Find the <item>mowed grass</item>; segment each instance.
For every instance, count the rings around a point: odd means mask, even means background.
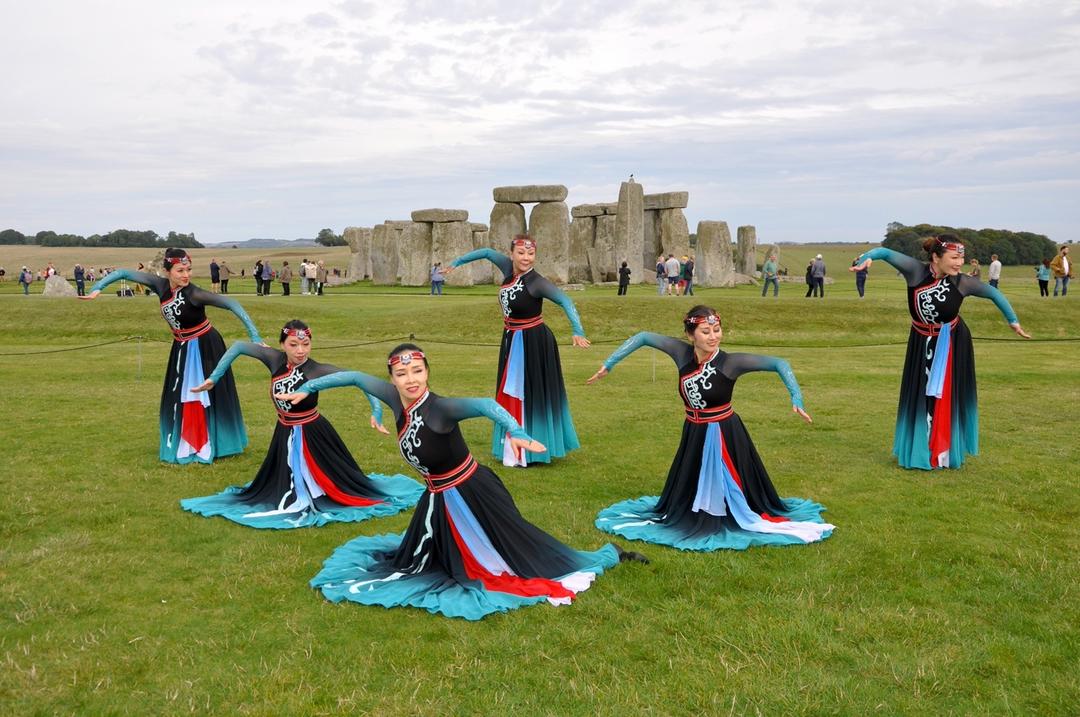
[[[960,470],[933,473],[898,470],[889,454],[907,324],[902,283],[888,270],[873,271],[868,298],[859,302],[847,275],[824,301],[802,299],[802,288],[783,286],[779,300],[762,300],[753,287],[698,292],[722,313],[729,349],[782,355],[792,363],[815,423],[797,420],[778,376],[760,373],[741,378],[734,399],[781,494],[824,502],[837,532],[820,545],[697,554],[635,543],[653,563],[619,565],[567,608],[537,606],[471,623],[417,611],[330,604],[306,585],[335,547],[354,536],[403,530],[409,516],[287,532],[259,531],[183,512],[176,502],[251,479],[262,459],[275,421],[262,364],[243,358],[234,366],[252,444],[244,455],[207,466],[172,467],[157,462],[157,407],[169,336],[152,299],[103,297],[94,303],[0,295],[0,308],[8,323],[0,355],[6,410],[0,442],[4,518],[0,525],[0,710],[6,713],[465,714],[1074,714],[1080,702],[1078,612],[1078,343],[1016,341],[990,302],[970,299],[963,315],[977,340],[982,451]],[[571,350],[566,320],[553,305],[545,313],[560,342],[570,401],[584,448],[552,466],[499,471],[526,517],[574,547],[593,549],[609,540],[592,526],[598,509],[627,497],[659,493],[680,435],[682,414],[672,362],[657,351],[640,350],[595,387],[583,383],[617,344],[638,329],[674,334],[691,299],[657,298],[647,285],[620,299],[608,288],[573,293],[594,348]],[[491,286],[429,299],[418,291],[397,296],[362,285],[322,297],[239,297],[268,339],[287,318],[302,317],[314,327],[317,359],[378,374],[394,340],[413,334],[432,359],[432,388],[445,395],[491,396],[501,321]],[[328,391],[319,403],[367,471],[407,472],[393,441],[368,429],[366,403],[357,391]],[[1080,339],[1080,303],[1042,299],[1018,278],[1006,289],[1026,328],[1039,339]],[[489,423],[474,419],[463,426],[475,453],[488,462]],[[230,341],[244,338],[238,321],[216,310],[212,319]],[[76,347],[136,335],[153,338],[61,353],[15,354]]]

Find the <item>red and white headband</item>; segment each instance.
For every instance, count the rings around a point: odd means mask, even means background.
[[[693,325],[707,324],[712,325],[720,325],[721,321],[718,315],[714,313],[709,315],[691,317],[687,319],[687,323]]]
[[[949,242],[943,241],[939,238],[936,238],[937,243],[947,251],[954,251],[962,255],[965,253],[965,248],[963,244],[959,242]]]
[[[536,249],[536,242],[530,237],[519,237],[512,240],[512,247],[516,248],[520,246],[529,249]]]
[[[163,264],[167,271],[177,264],[187,266],[191,266],[191,260],[188,254],[184,253],[183,255],[176,257],[168,257],[163,260]]]
[[[308,328],[288,328],[283,330],[283,334],[286,339],[291,336],[301,340],[310,340],[312,337],[312,331]]]
[[[388,366],[393,366],[399,364],[406,366],[410,365],[413,360],[425,360],[425,354],[420,351],[412,351],[396,354],[388,359]]]

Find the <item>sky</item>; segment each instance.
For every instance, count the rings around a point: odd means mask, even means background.
[[[789,2],[640,1],[512,3],[505,0],[369,2],[365,0],[188,0],[178,3],[114,0],[0,1],[0,212],[0,226],[32,234],[45,229],[87,236],[119,228],[193,232],[202,243],[313,237],[324,227],[371,226],[429,206],[469,210],[471,221],[487,222],[496,185],[565,184],[574,204],[616,201],[620,183],[632,174],[648,193],[687,190],[690,229],[703,219],[757,227],[758,242],[879,241],[889,221],[1034,231],[1058,241],[1080,240],[1080,2],[793,0]]]

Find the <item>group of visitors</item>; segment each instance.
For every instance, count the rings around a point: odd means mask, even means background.
[[[695,265],[693,259],[687,255],[683,255],[680,259],[669,253],[665,259],[663,253],[657,257],[656,266],[656,275],[658,295],[693,296],[693,282]]]

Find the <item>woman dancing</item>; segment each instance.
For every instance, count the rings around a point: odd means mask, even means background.
[[[518,235],[512,240],[510,257],[490,249],[479,249],[455,259],[445,273],[475,260],[488,259],[503,272],[504,280],[498,295],[504,316],[504,330],[498,363],[496,399],[530,435],[547,447],[541,451],[512,448],[506,433],[497,425],[493,437],[492,452],[508,466],[525,466],[530,462],[550,462],[552,458],[560,458],[580,446],[572,421],[564,384],[558,347],[551,331],[542,320],[543,299],[555,302],[565,311],[572,328],[574,346],[584,348],[590,345],[573,302],[548,280],[533,270],[536,254],[536,243],[529,235]]]
[[[960,467],[966,455],[978,454],[978,417],[974,357],[971,333],[958,314],[964,297],[972,295],[992,300],[1017,335],[1028,338],[1006,298],[995,288],[963,272],[964,246],[956,236],[946,234],[928,238],[923,245],[930,261],[923,262],[883,247],[873,249],[863,254],[852,271],[868,266],[874,259],[883,259],[902,273],[907,283],[909,312],[912,320],[902,378],[893,449],[900,467],[926,469]]]
[[[163,265],[167,277],[162,278],[149,273],[124,269],[113,271],[92,286],[90,294],[80,299],[94,300],[104,288],[117,281],[129,280],[147,287],[159,296],[161,313],[173,332],[174,339],[166,371],[159,412],[160,438],[159,456],[161,461],[184,464],[194,462],[211,463],[214,459],[241,453],[248,441],[232,374],[227,371],[210,392],[194,393],[191,389],[200,385],[225,353],[225,342],[206,317],[205,306],[214,306],[232,311],[243,323],[252,342],[262,343],[257,329],[238,302],[191,285],[191,259],[183,249],[166,249]]]
[[[321,525],[331,522],[358,522],[370,518],[392,515],[415,505],[424,488],[406,476],[365,475],[329,421],[319,414],[317,394],[297,403],[273,399],[279,417],[265,459],[254,479],[247,486],[233,486],[216,495],[181,500],[182,508],[206,516],[221,516],[249,527],[283,529]],[[310,359],[312,334],[308,325],[295,319],[281,329],[279,340],[281,351],[249,342],[233,343],[208,379],[192,391],[198,393],[211,389],[240,354],[259,359],[270,371],[270,394],[288,392],[305,381],[341,371],[337,367]],[[372,426],[387,432],[380,424],[382,405],[369,396],[373,411]]]
[[[587,381],[591,384],[606,376],[617,363],[644,345],[668,353],[679,369],[679,393],[685,405],[686,415],[681,440],[661,495],[623,501],[601,511],[595,524],[602,530],[630,538],[690,550],[744,549],[753,545],[778,545],[812,543],[829,536],[834,526],[821,521],[822,505],[803,499],[780,499],[740,417],[730,407],[734,383],[741,375],[755,371],[776,371],[792,396],[792,411],[809,423],[811,419],[804,409],[799,386],[787,362],[776,357],[724,352],[718,347],[722,338],[721,320],[712,308],[700,305],[691,309],[684,319],[684,331],[691,343],[645,331],[630,338],[606,360],[597,373]]]
[[[403,344],[392,350],[387,361],[392,384],[358,372],[342,372],[311,380],[291,393],[277,394],[277,399],[298,402],[310,393],[334,387],[354,385],[389,405],[394,413],[402,456],[428,483],[405,534],[361,536],[337,548],[311,583],[333,602],[344,600],[387,607],[411,606],[452,617],[472,619],[544,601],[557,605],[569,604],[575,594],[587,589],[596,576],[623,559],[645,560],[637,553],[624,553],[611,543],[594,552],[576,551],[524,520],[498,476],[473,458],[460,432],[459,421],[483,415],[502,425],[512,446],[538,452],[545,451],[492,399],[448,399],[429,392],[427,358],[415,344]]]

